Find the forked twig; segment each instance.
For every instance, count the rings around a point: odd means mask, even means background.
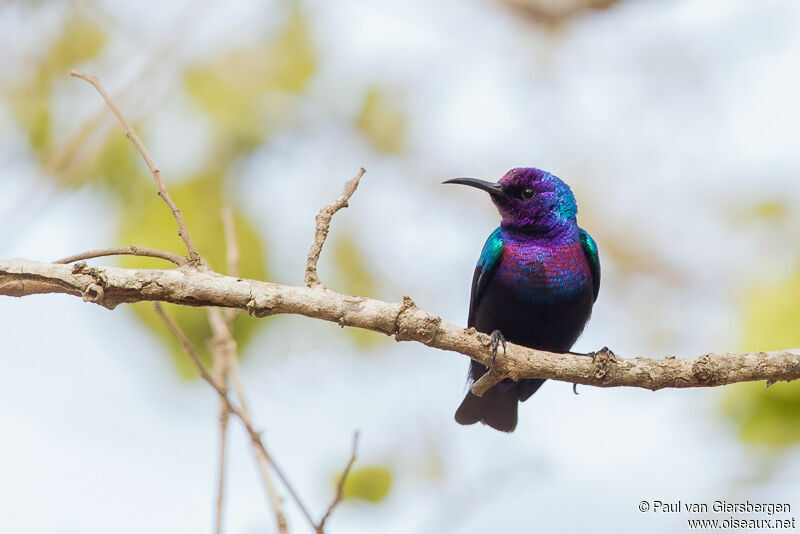
[[[240,411],[250,419],[250,414],[239,375],[238,360],[236,354],[236,344],[229,326],[220,308],[208,308],[208,314],[213,336],[212,349],[215,363],[219,360],[219,365],[224,368],[224,376],[226,380],[229,378],[239,403]],[[278,494],[268,468],[270,461],[261,451],[252,440],[254,454],[259,468],[260,474],[274,514],[279,533],[284,534],[288,532],[286,519],[283,510],[282,500]],[[227,405],[224,399],[220,398],[222,411],[227,415]],[[222,469],[219,474],[222,476]]]
[[[335,508],[343,498],[344,484],[357,457],[357,448],[359,435],[359,431],[355,431],[353,439],[353,443],[351,456],[338,482],[335,496],[325,513],[317,525],[317,532],[322,533],[324,529],[325,523]]]
[[[320,285],[317,270],[317,263],[324,243],[327,237],[332,217],[336,212],[343,208],[348,206],[348,201],[355,191],[359,184],[361,178],[366,172],[364,168],[361,168],[358,174],[346,183],[342,194],[335,200],[321,209],[315,218],[316,224],[315,235],[308,254],[305,275],[305,285],[308,287],[315,287]]]
[[[316,531],[316,524],[291,483],[267,451],[260,437],[260,433],[254,429],[250,416],[239,408],[232,404],[226,392],[206,370],[193,346],[181,329],[164,311],[159,302],[154,302],[154,308],[156,312],[167,325],[170,330],[176,337],[189,355],[199,372],[201,377],[215,389],[225,404],[228,411],[237,417],[244,425],[250,437],[254,447],[257,447],[260,453],[264,457],[294,500],[301,512]]]
[[[209,308],[209,318],[214,335],[212,342],[216,379],[211,376],[202,364],[188,339],[179,328],[164,312],[159,303],[155,303],[155,309],[184,347],[197,367],[201,377],[214,387],[221,399],[220,416],[220,456],[216,524],[216,532],[220,534],[222,527],[222,511],[224,500],[224,480],[228,414],[233,413],[242,421],[250,434],[272,504],[275,513],[279,531],[283,534],[287,531],[286,522],[281,506],[281,500],[277,495],[267,469],[260,464],[269,463],[295,498],[299,507],[314,527],[313,521],[286,478],[271,459],[250,422],[250,416],[244,405],[239,410],[230,403],[227,393],[227,380],[230,367],[236,364],[235,345],[231,332],[233,313],[226,311],[227,319],[218,308]],[[100,94],[119,121],[143,158],[157,185],[159,195],[171,210],[179,229],[179,234],[189,253],[189,260],[169,252],[133,247],[129,249],[108,249],[80,254],[59,260],[65,263],[89,258],[115,254],[145,255],[166,259],[178,265],[192,264],[197,267],[204,265],[190,237],[181,212],[169,194],[158,169],[138,135],[105,90],[96,76],[89,76],[74,70],[70,74],[91,84]],[[238,273],[238,249],[233,231],[233,214],[229,208],[223,211],[223,219],[228,245],[228,261],[231,274]],[[244,398],[237,375],[237,393],[243,402]]]
[[[220,398],[220,457],[216,523],[216,533],[221,534],[224,497],[224,480],[228,414],[232,413],[240,419],[249,432],[276,517],[279,531],[284,534],[287,530],[280,500],[271,481],[266,464],[271,466],[283,483],[314,530],[321,534],[325,523],[342,498],[344,483],[356,458],[358,432],[354,435],[353,452],[337,487],[337,493],[319,523],[315,523],[294,489],[266,451],[259,435],[253,428],[238,374],[235,343],[231,331],[233,316],[232,310],[225,311],[225,317],[219,308],[209,308],[209,319],[213,333],[212,346],[216,379],[208,373],[188,339],[173,320],[167,316],[159,302],[154,302],[155,311],[162,318],[190,356],[202,378],[216,390]],[[142,141],[103,87],[98,78],[73,70],[70,74],[91,84],[99,93],[117,118],[143,158],[157,185],[159,195],[171,210],[179,229],[179,234],[189,253],[188,263],[201,267],[203,263],[190,237],[180,210],[169,195],[159,171]],[[315,236],[309,251],[305,276],[306,286],[313,287],[320,285],[316,267],[322,248],[327,237],[332,216],[347,205],[365,171],[362,167],[356,176],[345,184],[343,192],[337,199],[320,210],[316,218]],[[155,257],[168,260],[180,266],[187,264],[187,259],[169,252],[132,246],[128,248],[116,248],[91,251],[61,259],[57,263],[66,263],[103,256],[125,254]],[[226,238],[229,275],[238,276],[239,253],[235,237],[232,211],[227,207],[222,214]],[[235,407],[229,400],[227,385],[229,374],[233,376],[234,387],[239,398],[240,408]]]
[[[76,70],[71,70],[70,75],[86,81],[95,87],[122,125],[129,139],[133,142],[149,169],[158,187],[158,194],[164,201],[170,209],[179,227],[179,234],[187,248],[190,262],[197,265],[203,263],[189,235],[182,215],[167,191],[159,170],[150,156],[145,146],[130,124],[105,90],[101,84],[98,77],[84,74]]]

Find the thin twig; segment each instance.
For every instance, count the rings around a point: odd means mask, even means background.
[[[325,523],[335,508],[343,498],[343,494],[345,482],[354,463],[357,457],[357,448],[359,435],[359,431],[355,431],[353,439],[353,443],[351,456],[338,482],[335,496],[317,526],[317,532],[322,533],[324,529]]]
[[[221,534],[222,530],[224,503],[225,477],[225,472],[227,448],[227,430],[229,417],[229,413],[224,402],[220,401],[221,406],[219,414],[220,430],[220,443],[219,464],[216,511],[215,520],[215,530],[216,534]]]
[[[84,74],[76,70],[72,70],[69,75],[82,79],[95,87],[122,125],[129,139],[133,142],[149,169],[158,187],[158,194],[170,208],[179,228],[179,235],[188,249],[190,263],[200,265],[202,261],[189,235],[182,215],[179,209],[175,204],[167,191],[158,169],[149,154],[145,146],[132,127],[100,83],[98,77]]]
[[[139,71],[129,79],[121,89],[117,90],[112,100],[120,100],[134,88],[141,88],[146,86],[138,82],[144,79],[151,77],[157,68],[163,69],[165,65],[169,65],[169,60],[179,46],[189,42],[190,33],[198,27],[197,20],[205,16],[205,9],[212,1],[205,0],[201,2],[192,2],[187,4],[184,9],[172,16],[168,28],[162,33],[164,37],[157,46],[152,47],[148,52],[146,60]],[[92,118],[84,122],[78,132],[68,139],[57,152],[49,154],[42,165],[44,175],[59,175],[63,185],[64,181],[63,171],[85,140],[96,131],[103,121],[105,110],[99,109]]]
[[[217,503],[215,521],[215,530],[216,534],[222,534],[224,502],[225,476],[225,472],[227,448],[227,430],[229,413],[221,400],[223,406],[219,413],[220,429],[220,451],[217,494]]]
[[[235,229],[234,214],[230,206],[224,206],[221,212],[221,216],[225,238],[228,276],[239,277],[239,272],[240,254]]]
[[[67,264],[86,259],[116,255],[128,255],[152,257],[167,260],[179,266],[185,265],[188,263],[187,259],[177,254],[167,251],[131,245],[129,248],[110,248],[93,250],[77,254],[54,261],[53,263],[60,264]]]
[[[269,470],[270,460],[259,447],[254,446],[254,454],[261,478],[268,496],[275,518],[279,534],[288,534],[288,524],[283,511],[283,500],[279,495],[273,481]]]
[[[233,389],[237,397],[241,412],[249,418],[251,418],[239,375],[238,359],[236,353],[236,344],[226,319],[219,308],[208,308],[209,321],[212,331],[212,345],[215,362],[218,358],[224,360],[225,374],[226,379],[230,378]],[[287,534],[287,524],[282,507],[282,500],[278,494],[268,468],[269,462],[254,443],[253,450],[263,483],[267,492],[271,507],[274,513],[279,534]],[[225,409],[224,401],[220,399],[223,404],[220,408]]]
[[[212,331],[212,352],[215,371],[215,375],[220,383],[225,384],[226,392],[231,362],[235,362],[237,358],[235,341],[231,331],[235,310],[225,309],[223,320],[219,308],[209,308],[209,321]],[[220,398],[220,444],[219,477],[216,520],[216,534],[221,534],[222,526],[221,521],[224,503],[224,491],[227,427],[229,413],[224,401]],[[226,206],[222,211],[222,220],[225,233],[227,252],[228,274],[232,276],[238,276],[238,250],[236,250],[235,236],[232,228],[233,218],[230,208]],[[242,404],[242,410],[246,412],[246,406]],[[283,512],[278,511],[280,518]],[[278,524],[280,529],[281,522],[279,519]]]
[[[154,302],[153,305],[155,311],[168,327],[173,334],[179,341],[194,363],[197,368],[201,378],[211,385],[217,392],[220,396],[226,400],[226,405],[230,411],[238,416],[239,410],[228,401],[227,393],[223,387],[217,383],[215,379],[208,373],[201,361],[199,356],[189,340],[180,328],[165,312],[160,302]]]
[[[229,414],[225,401],[220,397],[219,415],[220,431],[220,442],[217,499],[215,522],[215,534],[222,534],[222,521],[224,505],[225,473],[227,446],[227,433]],[[228,371],[227,367],[229,346],[226,339],[215,330],[212,323],[212,331],[211,350],[213,358],[213,372],[217,381],[227,393]]]
[[[223,206],[221,216],[225,238],[226,248],[226,258],[228,275],[238,278],[240,273],[239,265],[240,261],[240,255],[235,228],[235,224],[233,210],[228,206]],[[232,331],[233,327],[233,322],[236,314],[235,310],[229,308],[225,310],[225,318],[228,325],[228,329]]]
[[[206,370],[193,346],[186,336],[174,321],[166,315],[159,302],[154,302],[155,311],[167,325],[170,330],[178,339],[196,366],[201,377],[214,388],[223,400],[229,412],[236,416],[244,425],[254,446],[258,448],[260,452],[268,462],[311,526],[316,529],[316,524],[292,485],[266,449],[261,440],[259,432],[255,430],[249,414],[232,404],[225,391]]]
[[[320,285],[317,270],[317,263],[324,243],[327,237],[332,217],[336,212],[343,208],[348,206],[348,201],[355,191],[359,184],[361,178],[366,171],[362,167],[358,174],[352,179],[347,182],[341,195],[334,201],[322,208],[317,215],[315,219],[316,225],[315,235],[308,254],[305,275],[305,285],[308,287],[315,287]]]
[[[271,507],[274,511],[279,534],[288,534],[288,526],[283,511],[283,500],[279,495],[276,489],[269,469],[270,461],[261,451],[258,447],[254,447],[254,451],[261,478],[270,501]],[[238,360],[234,358],[229,363],[230,378],[231,384],[243,412],[249,415],[247,404],[242,385],[239,370]]]

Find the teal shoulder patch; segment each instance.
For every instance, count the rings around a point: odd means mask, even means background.
[[[589,263],[590,269],[592,275],[594,292],[594,299],[596,300],[599,292],[600,280],[600,270],[599,255],[597,245],[593,238],[583,229],[580,229],[580,241],[585,254]]]
[[[496,263],[502,254],[503,244],[502,238],[499,226],[488,238],[485,243],[478,261],[478,265],[481,269],[481,274],[478,280],[478,285],[481,286],[481,279],[485,273],[492,271]]]
[[[488,238],[485,243],[475,268],[472,282],[468,322],[468,327],[474,326],[474,314],[483,293],[491,278],[494,271],[499,263],[503,248],[503,243],[499,226]]]

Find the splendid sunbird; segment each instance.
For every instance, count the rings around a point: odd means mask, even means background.
[[[571,189],[558,177],[537,168],[516,168],[507,172],[497,183],[471,178],[454,178],[443,183],[466,185],[487,191],[501,215],[501,225],[487,238],[474,272],[467,325],[491,336],[493,359],[506,340],[527,347],[558,353],[568,352],[585,327],[598,294],[600,281],[600,266],[597,246],[593,238],[576,224],[577,205]],[[544,383],[543,379],[524,379],[517,382],[506,377],[479,397],[468,391],[455,414],[456,421],[464,426],[480,422],[501,431],[511,432],[516,428],[518,403],[527,400]],[[469,384],[478,379],[488,371],[487,367],[473,360],[470,365]]]

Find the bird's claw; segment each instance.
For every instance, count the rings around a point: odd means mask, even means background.
[[[591,357],[594,364],[597,358],[601,356],[605,356],[613,360],[616,356],[614,352],[606,346],[605,346],[597,351],[593,351],[585,353],[582,353],[570,351],[567,353],[578,356],[584,356]]]
[[[604,356],[610,359],[614,359],[616,355],[607,346],[603,346],[600,350],[587,353],[587,356],[590,356],[592,358],[592,362],[595,363],[597,358],[601,356]]]
[[[496,329],[492,332],[490,336],[491,342],[491,347],[492,357],[489,368],[491,369],[493,367],[497,354],[499,345],[502,345],[504,356],[506,352],[506,341],[501,331]]]

